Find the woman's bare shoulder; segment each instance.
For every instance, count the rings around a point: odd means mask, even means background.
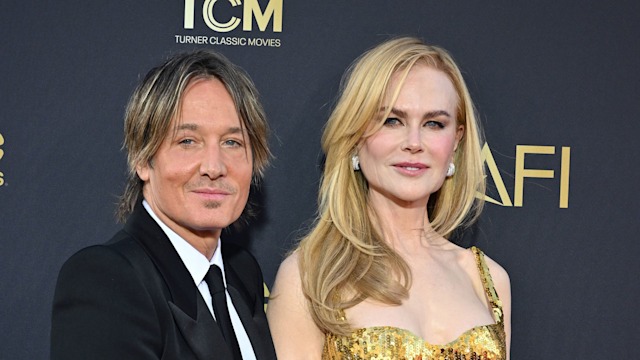
[[[267,315],[278,359],[319,359],[324,341],[324,335],[315,324],[309,312],[308,302],[303,292],[300,276],[298,252],[294,252],[285,258],[278,271],[267,309]]]
[[[287,283],[286,287],[292,286],[297,287],[301,286],[299,263],[299,256],[297,251],[294,251],[285,258],[280,265],[276,275],[276,278],[274,286],[274,292],[278,291],[280,287],[284,287]]]
[[[510,279],[508,273],[501,265],[491,258],[485,254],[486,263],[490,273],[495,286],[498,288],[503,287],[501,288],[507,287],[508,289],[510,283]]]

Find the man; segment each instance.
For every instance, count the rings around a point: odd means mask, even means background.
[[[243,71],[218,54],[206,50],[176,56],[150,71],[132,95],[125,116],[125,146],[128,152],[129,180],[119,206],[119,218],[126,221],[124,228],[105,244],[87,248],[72,256],[61,269],[54,298],[51,337],[51,358],[59,359],[276,359],[264,312],[262,274],[256,261],[250,254],[231,243],[220,244],[221,230],[237,220],[245,209],[251,183],[260,179],[270,157],[267,141],[268,126],[253,84]]]

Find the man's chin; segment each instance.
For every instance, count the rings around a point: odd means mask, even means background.
[[[207,209],[216,209],[218,208],[223,204],[219,201],[208,201],[204,202],[204,207]]]

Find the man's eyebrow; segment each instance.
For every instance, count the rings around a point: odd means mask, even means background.
[[[243,133],[243,129],[240,127],[230,127],[229,129],[228,127],[227,133],[230,134]]]
[[[183,123],[175,127],[175,131],[186,130],[190,130],[194,131],[198,129],[198,125],[197,124],[189,123]]]
[[[174,131],[177,132],[182,130],[186,130],[197,131],[199,127],[197,124],[191,123],[182,123],[184,124],[180,124],[174,128]],[[236,126],[231,126],[224,132],[227,134],[234,134],[243,133],[243,128]]]

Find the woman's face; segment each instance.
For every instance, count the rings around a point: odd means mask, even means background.
[[[392,76],[380,112],[382,116],[390,107],[390,112],[380,129],[362,141],[358,153],[360,158],[361,170],[369,185],[369,195],[373,202],[380,201],[391,201],[404,207],[425,207],[431,193],[436,192],[443,184],[449,163],[453,161],[453,154],[464,131],[463,126],[456,124],[458,97],[452,82],[445,73],[423,64],[416,64],[409,72],[405,81],[401,88],[395,104],[390,103],[393,92],[397,87],[401,74],[397,73]],[[377,119],[372,122],[371,128],[378,125]]]

